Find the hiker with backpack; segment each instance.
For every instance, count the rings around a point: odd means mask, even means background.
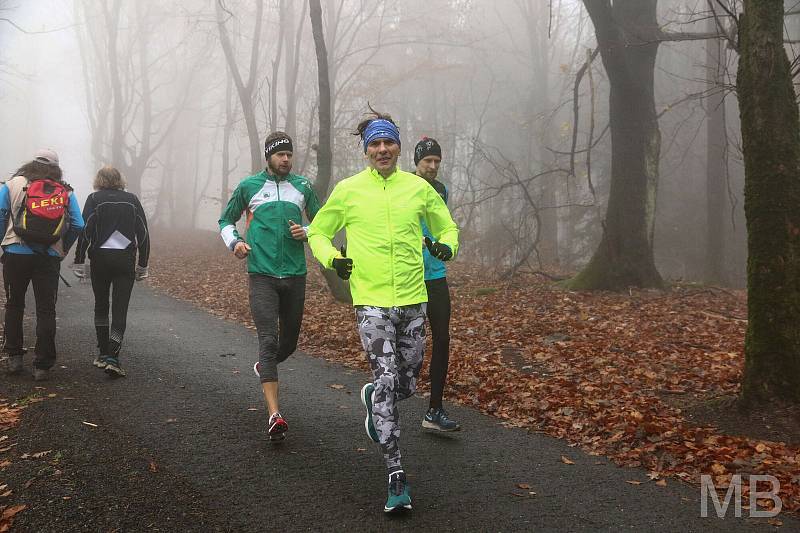
[[[73,268],[74,275],[80,278],[90,278],[95,298],[94,320],[99,352],[92,363],[113,377],[124,377],[126,372],[121,365],[119,357],[126,326],[127,313],[134,282],[147,278],[150,243],[146,215],[137,196],[124,190],[126,184],[119,170],[111,166],[105,166],[97,172],[94,181],[94,192],[88,196],[83,211],[86,226],[78,241]],[[112,319],[109,323],[109,296]],[[84,263],[88,252],[90,264]]]
[[[36,340],[33,362],[33,376],[36,381],[47,380],[56,359],[56,304],[61,262],[84,227],[84,222],[76,199],[70,186],[63,181],[63,175],[56,152],[48,149],[36,151],[33,160],[20,167],[11,178],[0,187],[0,218],[6,230],[1,243],[4,285],[6,298],[4,326],[4,351],[8,357],[8,373],[17,375],[23,371],[23,357],[26,352],[23,343],[23,320],[27,287],[32,283],[36,305]]]

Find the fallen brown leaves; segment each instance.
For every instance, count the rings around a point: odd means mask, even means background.
[[[19,423],[22,408],[10,405],[6,400],[0,398],[0,442],[6,441],[7,437],[4,432],[16,427]],[[13,523],[14,516],[26,508],[26,505],[19,505],[7,506],[0,504],[0,533],[9,532]],[[7,485],[0,483],[2,486],[0,497],[5,498],[11,496],[12,491],[8,489]],[[0,472],[11,464],[11,460],[0,457]],[[0,446],[0,453],[4,453],[9,451],[17,444],[12,444],[4,446]]]
[[[743,292],[679,287],[665,292],[635,290],[625,294],[566,292],[534,275],[522,275],[509,284],[488,280],[466,265],[455,263],[448,276],[453,302],[449,380],[445,397],[498,417],[509,426],[524,427],[564,439],[594,455],[605,455],[621,465],[647,469],[660,482],[670,475],[697,484],[702,473],[712,475],[717,488],[726,488],[735,474],[766,474],[778,477],[784,510],[800,511],[800,448],[782,443],[721,434],[715,427],[691,425],[671,398],[699,399],[738,393],[742,368],[746,305]],[[222,317],[251,325],[244,265],[233,258],[214,235],[205,242],[183,246],[175,242],[155,253],[150,282],[171,295],[190,301]],[[310,262],[305,314],[300,344],[303,351],[364,370],[369,370],[356,331],[352,308],[333,301],[314,263]],[[425,367],[419,388],[427,389]],[[744,495],[750,490],[746,481],[742,485]]]

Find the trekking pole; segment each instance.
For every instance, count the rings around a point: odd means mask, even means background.
[[[71,288],[71,286],[69,283],[59,271],[59,276],[61,280],[65,283],[66,286]]]

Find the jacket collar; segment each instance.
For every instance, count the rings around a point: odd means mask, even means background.
[[[276,175],[273,175],[265,168],[262,172],[265,176],[267,180],[274,181],[272,182],[278,183],[282,181],[288,181],[288,180],[291,175],[291,173],[288,174],[284,177],[280,177]]]
[[[370,175],[374,178],[381,181],[389,181],[395,178],[400,170],[401,169],[396,165],[394,172],[387,177],[386,178],[375,169],[372,167],[368,167],[367,169]]]

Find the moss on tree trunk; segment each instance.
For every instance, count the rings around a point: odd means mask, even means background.
[[[601,242],[587,266],[576,276],[564,283],[568,288],[588,290],[597,289],[622,290],[630,286],[645,287],[662,287],[663,281],[655,266],[653,255],[653,239],[661,138],[655,109],[654,86],[654,69],[658,46],[657,39],[647,39],[647,35],[655,35],[658,30],[656,18],[656,0],[618,0],[612,4],[597,0],[583,0],[594,24],[600,52],[610,84],[609,112],[612,149],[611,186]]]
[[[783,45],[783,0],[745,0],[740,25],[740,57],[737,81],[741,120],[745,169],[745,209],[748,233],[748,324],[745,346],[745,366],[742,391],[744,401],[779,399],[800,402],[800,125],[790,66]]]

